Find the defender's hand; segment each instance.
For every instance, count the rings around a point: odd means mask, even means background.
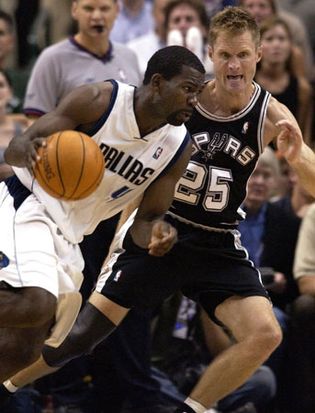
[[[153,225],[150,242],[148,246],[149,254],[155,256],[162,256],[168,252],[173,246],[177,241],[177,231],[173,226],[166,222],[161,220],[157,222]]]
[[[276,126],[280,128],[281,130],[277,138],[277,147],[281,155],[285,157],[288,162],[293,162],[299,160],[301,152],[303,141],[300,131],[292,122],[286,119],[283,119],[277,122]]]

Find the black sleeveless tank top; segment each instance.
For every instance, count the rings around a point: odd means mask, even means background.
[[[208,112],[198,103],[191,118],[186,126],[193,138],[193,153],[185,173],[176,186],[175,197],[170,210],[171,215],[179,219],[202,227],[235,228],[239,220],[244,219],[244,213],[240,207],[246,195],[247,182],[255,166],[263,147],[263,128],[270,94],[261,88],[258,84],[254,83],[254,92],[248,105],[239,112],[228,117],[222,117],[214,115]]]

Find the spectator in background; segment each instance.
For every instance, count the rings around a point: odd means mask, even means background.
[[[154,22],[154,28],[146,34],[128,42],[127,46],[134,51],[137,56],[140,69],[141,73],[144,74],[148,61],[152,55],[158,50],[166,45],[165,20],[165,6],[169,0],[154,0],[152,10]]]
[[[7,68],[7,63],[8,57],[11,53],[14,47],[15,38],[14,37],[14,33],[13,20],[11,16],[4,11],[0,10],[0,68]]]
[[[277,15],[285,20],[290,28],[293,38],[293,44],[301,49],[294,49],[294,65],[296,73],[306,75],[310,80],[313,73],[313,55],[308,36],[300,19],[291,13],[282,11],[278,11],[276,0],[239,0],[239,5],[245,8],[255,19],[259,27],[266,18]]]
[[[271,148],[266,148],[258,162],[257,166],[248,183],[248,192],[243,206],[246,212],[246,219],[240,222],[239,228],[242,235],[242,241],[249,254],[251,260],[259,267],[268,267],[274,271],[274,280],[267,288],[274,304],[285,312],[288,306],[298,295],[296,284],[293,279],[293,260],[299,227],[302,219],[313,198],[303,190],[296,179],[291,192],[274,203],[269,201],[278,186],[280,169],[278,161]]]
[[[315,11],[314,4],[313,0],[278,0],[281,9],[286,11],[292,13],[300,18],[303,22],[310,39],[313,51],[313,56],[315,53],[315,34],[314,27]]]
[[[205,66],[207,78],[213,77],[213,67],[208,55],[207,37],[209,22],[204,2],[201,0],[170,0],[165,7],[165,18],[166,40],[167,45],[181,45],[186,47],[197,55],[204,65]]]
[[[298,76],[294,73],[292,50],[293,44],[290,30],[286,22],[280,17],[274,16],[263,21],[260,28],[261,32],[262,58],[258,64],[255,79],[263,88],[267,90],[278,100],[289,108],[296,118],[298,122],[306,142],[310,145],[312,117],[313,112],[312,101],[312,89],[310,84],[306,78],[302,75]]]
[[[315,204],[312,204],[308,210],[303,220],[300,230],[296,249],[294,267],[294,276],[297,282],[300,293],[300,295],[293,303],[291,307],[290,351],[289,357],[290,363],[290,369],[288,372],[290,385],[290,391],[292,402],[291,413],[297,412],[302,413],[313,413],[315,410],[315,383],[314,379],[315,375],[315,253]]]
[[[27,80],[29,73],[20,69],[15,69],[10,61],[16,48],[16,40],[14,32],[14,22],[12,17],[4,11],[0,10],[0,69],[5,69],[12,80],[13,93],[7,107],[8,112],[20,113],[22,110],[22,102],[24,97]]]
[[[27,127],[28,123],[27,119],[23,117],[15,118],[9,115],[8,114],[8,105],[12,98],[12,87],[11,82],[6,72],[0,69],[0,182],[5,179],[13,173],[12,169],[9,165],[5,163],[3,155],[5,150],[11,139],[14,136],[22,133],[23,130]]]
[[[203,63],[206,69],[207,77],[212,77],[212,63],[208,56],[207,41],[207,34],[209,21],[203,0],[154,0],[155,31],[132,41],[128,45],[136,54],[142,71],[144,71],[147,61],[154,52],[165,45],[180,45],[186,47],[196,54]]]
[[[154,23],[152,15],[152,6],[150,1],[142,0],[121,0],[120,7],[120,12],[114,25],[111,35],[111,40],[124,44],[151,31],[154,27]]]

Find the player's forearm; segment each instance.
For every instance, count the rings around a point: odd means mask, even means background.
[[[139,247],[147,249],[149,244],[151,241],[152,231],[154,224],[163,219],[163,215],[161,216],[150,217],[152,219],[136,218],[130,230],[131,235],[134,243]]]
[[[292,167],[298,175],[299,181],[304,188],[313,196],[315,197],[315,155],[312,149],[305,144],[303,144],[301,154],[298,159],[294,160],[294,162],[289,162]]]

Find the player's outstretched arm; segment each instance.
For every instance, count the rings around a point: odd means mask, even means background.
[[[297,174],[302,185],[311,195],[315,196],[315,187],[314,183],[315,179],[315,155],[311,148],[304,143],[302,134],[296,120],[287,107],[272,99],[268,109],[268,119],[273,124],[268,127],[269,131],[266,133],[272,133],[276,138],[276,145],[279,152],[288,162]],[[269,139],[265,142],[268,143]]]
[[[161,256],[168,252],[173,246],[177,239],[177,234],[175,229],[169,224],[163,220],[164,215],[171,205],[174,195],[175,186],[177,182],[183,174],[190,158],[191,152],[191,144],[188,144],[181,156],[168,173],[150,185],[146,191],[140,205],[133,224],[130,231],[133,239],[136,244],[143,248],[148,248],[150,255]]]
[[[97,121],[108,107],[112,91],[112,84],[109,82],[104,82],[81,86],[75,89],[66,96],[54,110],[44,115],[37,120],[21,135],[13,137],[9,145],[4,154],[5,160],[9,165],[20,167],[25,167],[32,168],[38,159],[37,149],[46,144],[46,137],[57,131],[76,129],[80,124],[80,128],[85,125],[90,126]]]

